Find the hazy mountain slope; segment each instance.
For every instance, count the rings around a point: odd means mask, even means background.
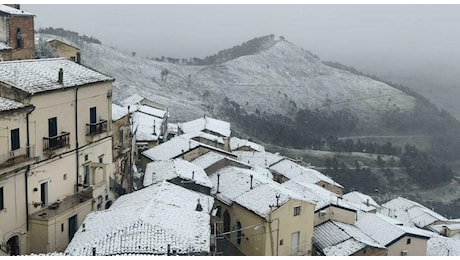
[[[87,43],[80,44],[83,63],[115,78],[114,99],[121,99],[134,93],[138,93],[169,106],[174,118],[178,120],[190,119],[205,113],[212,115],[225,97],[236,102],[248,111],[262,110],[267,113],[289,115],[301,108],[319,108],[323,110],[349,108],[355,115],[368,123],[379,119],[379,115],[392,111],[407,111],[415,106],[415,98],[378,81],[326,66],[313,56],[287,41],[274,41],[269,47],[255,54],[244,56],[215,65],[202,66],[180,65],[149,60],[102,45]],[[165,82],[161,78],[161,72],[164,68],[169,71]],[[208,110],[214,108],[213,112]]]
[[[411,110],[414,106],[414,98],[383,83],[361,76],[355,75],[345,71],[334,69],[323,64],[316,58],[287,41],[279,41],[271,47],[254,55],[241,57],[216,66],[210,66],[196,74],[193,83],[194,88],[212,91],[217,96],[215,101],[219,101],[222,96],[226,96],[248,110],[253,111],[257,108],[268,113],[279,114],[287,114],[291,112],[286,104],[293,100],[297,108],[304,108],[341,109],[345,107],[352,110],[359,118],[369,120],[378,114],[393,110]]]

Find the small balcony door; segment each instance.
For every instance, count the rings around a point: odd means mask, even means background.
[[[97,113],[96,111],[96,107],[91,107],[90,110],[90,133],[92,133],[96,132],[96,117]]]
[[[43,182],[45,183],[41,183],[40,192],[40,197],[42,205],[47,205],[48,203],[48,182]]]
[[[18,127],[17,129],[15,129],[11,130],[11,151],[14,151],[20,148],[19,129]]]
[[[53,137],[57,136],[57,118],[55,117],[48,119],[48,135],[49,137]],[[53,147],[57,146],[57,139],[53,138],[54,139],[49,139],[49,147]]]
[[[295,232],[291,234],[291,255],[297,255],[298,251],[299,253],[300,232]]]
[[[69,226],[68,233],[68,242],[70,243],[76,232],[78,227],[77,226],[77,215],[74,215],[68,219],[68,228]]]

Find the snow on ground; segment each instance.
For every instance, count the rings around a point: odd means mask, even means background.
[[[378,114],[396,110],[405,111],[413,108],[415,104],[414,98],[381,82],[327,66],[307,52],[287,41],[276,41],[257,53],[209,66],[198,66],[175,64],[150,60],[107,46],[82,42],[78,44],[81,50],[83,63],[115,78],[114,100],[121,100],[135,93],[167,106],[178,121],[190,120],[208,113],[217,113],[216,109],[225,97],[236,102],[250,112],[254,112],[256,108],[267,113],[289,115],[294,102],[297,108],[341,109],[347,107],[364,120],[374,118]],[[165,80],[161,78],[161,72],[164,68],[170,71]]]

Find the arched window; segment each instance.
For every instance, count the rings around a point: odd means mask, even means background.
[[[238,220],[236,224],[237,236],[237,243],[240,244],[241,244],[242,233],[241,228],[241,222],[239,221]]]

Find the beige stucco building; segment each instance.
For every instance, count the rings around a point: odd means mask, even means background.
[[[28,223],[27,242],[26,249],[21,248],[20,252],[37,253],[63,251],[85,217],[91,211],[110,207],[114,197],[109,185],[112,169],[111,109],[112,99],[111,95],[113,79],[107,76],[65,59],[28,60],[0,63],[0,92],[3,97],[15,100],[27,105],[33,105],[34,109],[28,116],[28,135],[22,139],[35,148],[34,162],[23,176],[26,181],[23,189],[27,205],[25,214]],[[12,72],[16,76],[11,78]],[[12,199],[8,193],[8,199]]]
[[[81,62],[81,58],[80,49],[69,43],[64,42],[60,40],[54,39],[52,39],[47,41],[49,45],[50,45],[54,52],[58,57],[62,57],[78,63],[80,63]]]
[[[27,215],[26,194],[25,190],[26,186],[26,177],[31,165],[34,161],[34,146],[28,145],[27,132],[27,120],[29,113],[33,111],[33,106],[27,105],[8,99],[0,98],[0,255],[12,255],[25,254],[27,247]]]
[[[209,175],[214,185],[213,191],[216,199],[214,204],[215,214],[212,220],[216,224],[217,236],[224,236],[245,255],[252,256],[290,256],[311,255],[312,249],[314,210],[315,204],[300,198],[284,189],[276,182],[256,171],[232,166],[227,166]]]

